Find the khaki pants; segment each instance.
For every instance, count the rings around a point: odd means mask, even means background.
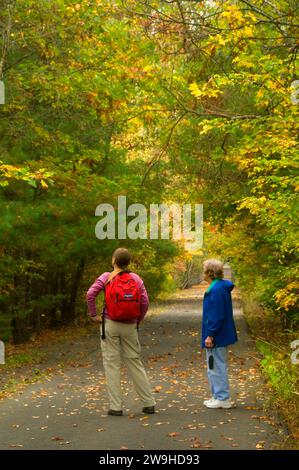
[[[106,339],[101,341],[102,356],[108,391],[110,405],[110,409],[115,410],[122,410],[121,373],[122,358],[124,360],[132,378],[135,389],[144,406],[153,406],[156,404],[147,375],[140,357],[141,349],[137,331],[136,324],[127,324],[106,319],[105,326]]]

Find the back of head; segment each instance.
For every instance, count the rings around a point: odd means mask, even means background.
[[[224,274],[223,271],[223,264],[220,260],[214,259],[209,259],[203,262],[204,273],[211,279],[223,279]]]
[[[122,269],[126,269],[129,265],[131,260],[131,256],[129,252],[126,248],[117,248],[114,252],[112,256],[112,258],[118,267]]]

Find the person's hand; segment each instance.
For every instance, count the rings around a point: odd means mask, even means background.
[[[205,339],[205,346],[208,348],[212,348],[214,343],[214,341],[213,337],[209,336]]]
[[[101,323],[102,321],[101,317],[97,315],[92,317],[91,316],[91,320],[95,323]]]

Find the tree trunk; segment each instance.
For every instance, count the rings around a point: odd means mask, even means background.
[[[22,318],[14,317],[12,321],[12,328],[13,340],[14,344],[20,344],[25,342],[29,340],[31,334],[31,330],[28,325],[28,321],[26,318]]]
[[[79,262],[74,276],[71,288],[69,304],[68,305],[68,310],[66,313],[66,319],[68,323],[74,321],[76,314],[76,304],[77,296],[80,284],[84,271],[85,264],[85,260],[82,258]]]

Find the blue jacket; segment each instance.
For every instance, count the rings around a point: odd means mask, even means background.
[[[228,280],[221,279],[216,282],[209,291],[205,293],[203,303],[202,337],[202,347],[205,347],[204,341],[208,336],[212,336],[216,347],[223,347],[235,343],[237,340],[237,335],[233,317],[233,313],[231,292],[234,287],[234,284]]]

